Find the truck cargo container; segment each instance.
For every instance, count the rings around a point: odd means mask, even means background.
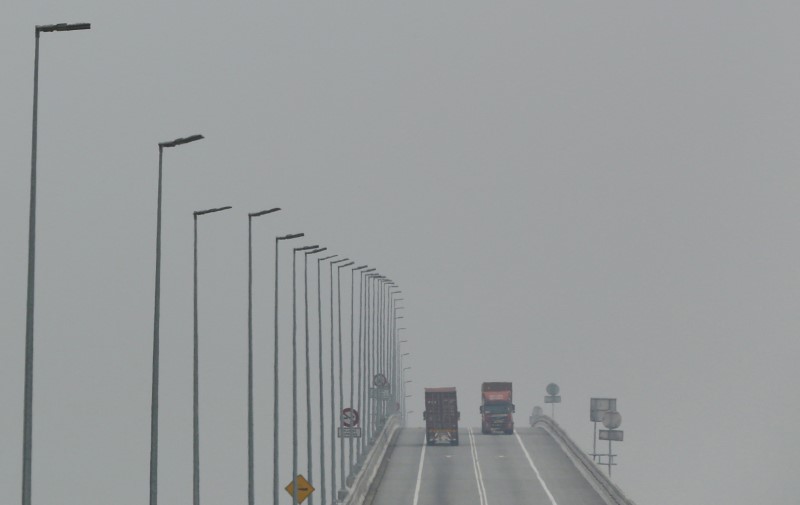
[[[441,388],[425,388],[425,410],[422,417],[426,422],[426,438],[429,445],[440,443],[459,445],[458,428],[458,421],[460,417],[457,407],[456,387],[443,387]]]
[[[486,382],[482,384],[481,393],[481,402],[480,410],[482,421],[482,434],[488,434],[499,433],[512,434],[514,429],[513,414],[515,410],[512,394],[512,382]]]

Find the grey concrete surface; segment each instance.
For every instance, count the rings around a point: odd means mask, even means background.
[[[604,505],[603,500],[583,477],[547,432],[539,428],[521,428],[516,431],[520,436],[496,435],[481,435],[479,429],[472,428],[474,437],[470,437],[467,427],[459,430],[460,445],[455,447],[447,446],[426,446],[421,477],[418,482],[419,467],[424,441],[424,430],[416,428],[402,431],[391,454],[387,469],[375,495],[374,505],[406,504],[413,505],[486,505],[491,504]],[[526,449],[539,473],[538,477],[528,461],[520,440]],[[481,499],[480,488],[481,483],[485,491],[485,499]],[[418,485],[419,491],[417,502],[413,499]],[[548,488],[550,496],[540,481]]]

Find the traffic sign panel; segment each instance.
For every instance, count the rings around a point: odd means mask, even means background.
[[[599,430],[599,440],[619,441],[619,442],[623,441],[623,430],[608,429],[610,430]]]
[[[295,495],[294,488],[294,479],[285,487],[286,491],[292,496],[296,495],[298,503],[302,503],[310,495],[314,492],[315,488],[307,481],[303,475],[299,474],[296,478],[297,484],[297,491]]]
[[[545,396],[543,401],[547,404],[548,403],[561,403],[561,396],[552,395],[550,396]]]
[[[349,407],[342,410],[341,415],[341,422],[342,426],[347,427],[356,427],[359,425],[360,417],[358,411],[350,407]]]
[[[391,391],[387,389],[379,388],[369,388],[368,393],[368,398],[378,400],[388,401],[392,399]]]
[[[377,387],[383,387],[387,385],[388,381],[385,375],[381,373],[377,373],[373,378],[373,384]]]
[[[359,427],[337,427],[338,438],[361,438],[362,429]]]

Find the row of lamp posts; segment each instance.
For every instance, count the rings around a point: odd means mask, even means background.
[[[405,416],[405,382],[405,371],[399,350],[397,320],[403,317],[398,315],[395,295],[400,293],[395,283],[366,265],[351,268],[350,311],[350,405],[367,408],[365,438],[349,439],[347,467],[345,463],[344,439],[340,437],[339,450],[340,481],[336,479],[336,440],[335,361],[333,269],[336,265],[339,406],[344,408],[341,314],[341,269],[355,264],[345,258],[330,261],[330,385],[331,425],[330,503],[326,491],[323,349],[321,286],[321,263],[337,256],[331,255],[317,259],[317,291],[319,392],[320,482],[322,504],[333,503],[345,496],[348,483],[345,473],[352,477],[358,471],[373,441],[385,422],[388,411],[385,400],[372,399],[368,380],[379,375],[391,377],[389,398],[402,407]],[[39,46],[41,33],[89,30],[90,23],[60,24],[35,26],[35,45],[27,288],[23,424],[22,505],[31,505],[32,455],[35,254],[38,123]],[[157,505],[158,451],[158,422],[162,190],[164,150],[204,139],[201,134],[158,143],[158,171],[151,414],[150,474],[149,504]],[[304,290],[307,471],[309,479],[313,481],[312,432],[308,310],[308,256],[325,251],[325,247],[310,245],[293,248],[292,306],[293,314],[292,352],[293,486],[293,503],[298,503],[298,438],[296,253],[304,252]],[[281,210],[274,208],[248,214],[248,372],[247,376],[248,504],[254,505],[253,332],[252,219]],[[193,504],[200,505],[200,490],[198,345],[197,217],[230,209],[225,207],[194,211],[193,302]],[[274,351],[273,503],[279,503],[279,416],[278,259],[280,242],[303,237],[303,232],[276,237],[275,264]],[[355,359],[355,272],[359,272],[358,359]],[[353,385],[357,367],[357,388]]]

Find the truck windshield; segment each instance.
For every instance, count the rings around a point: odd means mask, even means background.
[[[495,414],[505,414],[510,412],[508,404],[488,404],[484,406],[486,413]]]

